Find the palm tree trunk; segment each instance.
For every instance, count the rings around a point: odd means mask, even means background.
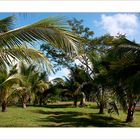
[[[126,122],[133,122],[134,117],[133,119],[133,117],[136,105],[136,102],[132,103],[133,102],[129,102],[129,106],[127,114]]]
[[[105,103],[104,100],[104,87],[101,85],[100,84],[99,91],[99,92],[97,96],[99,103],[99,114],[104,114]]]
[[[7,110],[7,100],[3,100],[2,105],[2,112],[6,112]]]
[[[104,114],[104,104],[102,103],[100,103],[99,108],[99,114]]]
[[[27,107],[27,103],[29,99],[29,96],[26,92],[22,97],[23,99],[22,106],[25,110]]]
[[[40,97],[39,105],[42,106],[43,99],[41,98]]]
[[[85,98],[82,98],[80,102],[81,107],[82,106],[85,106],[86,104]]]
[[[81,96],[80,105],[83,106],[87,105],[86,104],[86,97],[83,91],[81,94]]]
[[[24,102],[23,101],[22,106],[25,110],[27,107],[26,103]]]
[[[77,107],[78,98],[76,94],[74,97],[74,106]]]

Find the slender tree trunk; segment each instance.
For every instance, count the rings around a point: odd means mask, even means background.
[[[76,94],[74,97],[74,106],[77,107],[78,98]]]
[[[75,99],[74,104],[74,106],[77,107],[77,101]]]
[[[27,107],[26,103],[24,102],[23,101],[22,106],[25,110]]]
[[[42,106],[42,100],[43,102],[42,98],[40,98],[39,105]]]
[[[2,105],[2,112],[6,112],[7,110],[7,100],[3,100]]]
[[[99,108],[99,114],[104,114],[104,104],[102,103],[100,103]]]
[[[99,98],[98,96],[99,100],[99,114],[104,114],[105,103],[104,102],[104,87],[102,85],[99,90]]]
[[[26,92],[22,97],[23,99],[22,106],[25,110],[27,107],[27,103],[29,99],[29,96]]]
[[[133,117],[136,105],[135,101],[134,103],[130,102],[129,101],[129,106],[127,114],[126,122],[133,122]]]
[[[86,105],[86,103],[85,98],[82,98],[80,102],[81,107],[82,106]]]
[[[81,94],[81,96],[80,105],[83,106],[87,105],[86,104],[86,97],[83,91]]]

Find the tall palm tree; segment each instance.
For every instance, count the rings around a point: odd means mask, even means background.
[[[123,108],[127,113],[126,122],[132,122],[135,110],[137,103],[140,99],[140,90],[139,86],[140,78],[140,72],[139,74],[140,68],[140,45],[135,42],[129,40],[124,36],[118,36],[120,37],[110,39],[110,42],[105,42],[110,46],[112,46],[108,52],[106,57],[104,57],[103,62],[106,67],[106,68],[108,71],[108,81],[111,81],[112,84],[110,84],[113,88]]]

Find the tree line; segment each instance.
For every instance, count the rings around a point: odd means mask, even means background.
[[[119,109],[123,109],[127,113],[126,122],[132,122],[137,103],[139,102],[140,96],[140,89],[139,85],[140,79],[140,45],[134,41],[130,41],[125,35],[118,34],[117,36],[112,36],[108,34],[95,38],[93,31],[83,25],[83,20],[74,19],[66,21],[62,18],[58,17],[49,17],[45,19],[27,26],[16,29],[11,28],[13,17],[7,17],[7,18],[0,20],[0,40],[1,48],[0,54],[1,58],[0,77],[0,96],[2,107],[2,111],[5,112],[7,108],[7,104],[11,102],[21,103],[24,109],[28,102],[32,103],[34,105],[44,105],[51,101],[61,100],[68,101],[72,100],[74,102],[74,106],[77,106],[77,102],[80,101],[80,106],[86,106],[86,101],[96,102],[99,109],[99,113],[103,114],[106,108],[110,114],[113,110],[119,115]],[[55,72],[66,67],[70,72],[69,76],[63,79],[59,78],[56,78],[51,81],[47,80],[51,70]],[[33,42],[41,42],[40,50],[32,49]]]

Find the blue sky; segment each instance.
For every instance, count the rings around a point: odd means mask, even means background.
[[[140,22],[139,15],[136,13],[24,13],[26,14],[20,13],[0,13],[0,19],[4,18],[11,15],[15,14],[16,18],[15,23],[15,27],[19,27],[27,25],[40,20],[49,16],[64,16],[69,19],[75,18],[81,20],[79,19],[83,19],[84,20],[83,24],[87,27],[94,31],[95,35],[93,36],[100,36],[104,34],[108,33],[112,35],[117,35],[117,33],[127,34],[125,35],[131,40],[136,40],[136,42],[140,43],[140,26],[139,28]],[[55,75],[51,75],[50,78],[51,79],[57,76],[61,77],[68,74],[68,70],[67,69],[63,69],[63,70],[59,72]]]
[[[84,21],[84,25],[88,27],[95,32],[95,35],[93,36],[98,36],[102,35],[106,33],[110,33],[108,27],[110,27],[117,22],[118,25],[120,23],[122,27],[120,28],[124,28],[126,23],[127,23],[127,25],[126,30],[130,28],[135,28],[138,30],[140,30],[140,28],[132,27],[136,23],[133,23],[134,16],[138,19],[135,19],[138,25],[140,22],[139,15],[136,13],[24,13],[26,14],[20,13],[16,14],[17,13],[0,13],[0,18],[3,18],[7,16],[15,14],[16,15],[15,27],[19,27],[35,22],[44,18],[46,18],[49,16],[64,16],[69,19],[75,18],[79,19],[83,19]],[[134,33],[136,34],[131,33],[132,35],[126,33],[126,34],[131,40],[135,40],[134,39],[138,42],[140,42],[139,39],[139,33]],[[111,22],[110,21],[110,20],[114,20],[114,22]],[[118,30],[118,26],[117,25],[116,30]],[[127,18],[131,17],[130,18],[130,19]],[[121,20],[119,19],[120,17],[121,19]],[[118,15],[120,16],[115,16]],[[105,21],[107,20],[108,22]],[[129,24],[130,21],[130,26]],[[109,25],[109,21],[110,23]]]

